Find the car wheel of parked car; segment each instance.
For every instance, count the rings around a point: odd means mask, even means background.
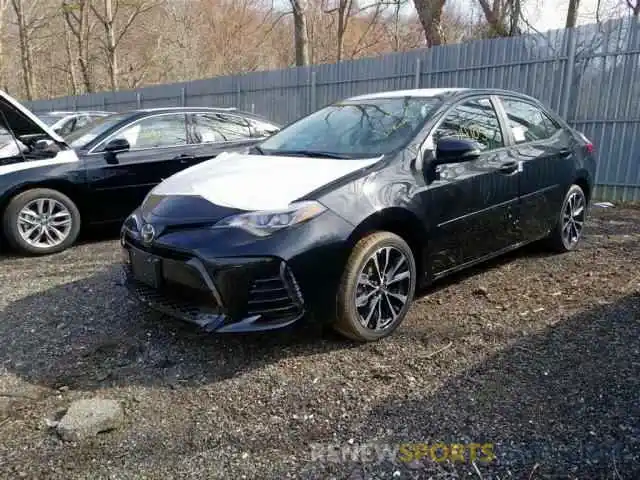
[[[416,266],[412,251],[408,244],[399,236],[389,232],[376,232],[361,239],[355,246],[347,262],[338,291],[337,300],[337,317],[333,327],[343,335],[357,341],[374,341],[390,335],[404,319],[414,296],[416,285]]]
[[[550,246],[554,251],[562,253],[574,250],[577,246],[581,238],[587,213],[587,200],[583,189],[578,185],[573,184],[570,188],[565,196],[561,209],[559,213],[556,226],[552,231],[548,239]]]
[[[27,254],[38,255],[50,254],[63,251],[74,243],[79,235],[80,227],[80,212],[72,200],[60,192],[51,189],[37,188],[20,193],[11,200],[4,213],[3,223],[6,237],[11,246]]]

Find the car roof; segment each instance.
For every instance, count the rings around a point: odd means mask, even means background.
[[[122,115],[141,116],[145,114],[154,113],[188,112],[192,112],[196,111],[216,113],[231,113],[252,119],[266,122],[275,126],[279,126],[279,123],[269,118],[256,114],[238,109],[234,107],[159,107],[135,109],[119,112],[118,113]]]
[[[463,95],[472,94],[503,95],[517,96],[523,99],[528,99],[539,103],[537,99],[516,91],[494,88],[470,88],[446,87],[443,88],[410,89],[376,92],[348,98],[348,100],[366,100],[374,99],[406,97],[422,98],[426,98],[438,96],[449,96],[458,97]]]
[[[426,98],[430,97],[439,96],[445,94],[450,94],[472,90],[467,88],[430,88],[426,89],[414,89],[398,90],[378,92],[351,97],[348,100],[358,100],[382,98],[415,97],[422,97]]]

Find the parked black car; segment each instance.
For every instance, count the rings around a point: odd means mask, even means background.
[[[508,90],[431,89],[387,92],[356,97],[332,104],[294,123],[246,153],[228,153],[177,174],[157,186],[125,222],[122,230],[126,283],[139,299],[158,310],[222,333],[279,328],[297,321],[309,312],[331,321],[336,330],[353,339],[371,342],[390,334],[404,319],[418,284],[428,283],[456,271],[537,240],[546,240],[558,252],[574,250],[581,236],[593,184],[595,165],[592,143],[537,100]]]
[[[27,109],[0,91],[0,110],[5,142],[0,148],[0,210],[3,233],[10,245],[28,254],[46,254],[64,250],[76,241],[81,226],[122,222],[132,210],[138,206],[152,187],[181,170],[213,157],[224,151],[243,150],[279,130],[278,126],[260,117],[233,109],[215,108],[168,108],[139,110],[114,114],[95,121],[63,138],[54,132]]]

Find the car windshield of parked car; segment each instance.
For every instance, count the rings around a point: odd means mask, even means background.
[[[83,149],[93,141],[118,124],[129,117],[131,115],[124,113],[122,114],[115,114],[96,119],[96,120],[74,131],[65,137],[66,142],[73,148]]]
[[[358,158],[376,156],[392,152],[407,145],[415,136],[435,109],[442,104],[442,100],[436,97],[397,97],[354,100],[341,102],[326,107],[292,124],[261,143],[259,147],[264,154],[318,156],[341,158]]]

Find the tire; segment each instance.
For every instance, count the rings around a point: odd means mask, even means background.
[[[336,310],[336,317],[333,323],[333,328],[342,335],[350,339],[361,342],[370,342],[379,340],[391,334],[403,321],[414,297],[416,285],[416,268],[414,256],[408,244],[398,235],[388,232],[375,232],[361,239],[354,247],[347,261],[337,293]],[[373,269],[375,265],[373,254],[378,255],[380,268],[390,274],[403,256],[405,260],[401,267],[396,269],[395,278],[400,278],[408,272],[407,277],[390,283],[376,281],[384,285],[384,290],[376,290],[371,283],[360,283],[369,271],[371,282],[379,278]],[[355,304],[357,296],[362,299],[367,298],[367,302],[359,307]],[[406,296],[406,300],[403,305],[397,295]],[[387,268],[380,262],[387,261]],[[375,329],[376,323],[382,328]],[[386,260],[387,251],[390,259]],[[371,317],[367,324],[366,317]]]
[[[573,184],[569,189],[564,197],[560,211],[558,213],[555,226],[547,238],[547,244],[550,249],[557,253],[565,253],[576,249],[582,237],[587,213],[587,201],[585,193],[579,185]],[[567,225],[572,221],[573,225]]]
[[[81,219],[79,210],[70,198],[58,191],[44,188],[36,188],[21,193],[11,199],[3,215],[3,226],[6,238],[10,246],[22,253],[30,255],[46,255],[56,253],[65,250],[75,243],[80,231]],[[29,242],[25,236],[25,228],[33,223],[19,222],[21,211],[28,207],[30,212],[38,213],[38,200],[42,200],[42,211],[51,217],[47,221],[56,228],[47,227],[47,231],[51,233],[47,237],[41,227],[33,233],[31,238],[38,239],[38,235],[42,233],[43,242]],[[30,214],[22,217],[37,222],[41,220],[43,216],[37,217]],[[49,212],[50,205],[53,205],[53,212]],[[60,231],[60,235],[54,233]]]

